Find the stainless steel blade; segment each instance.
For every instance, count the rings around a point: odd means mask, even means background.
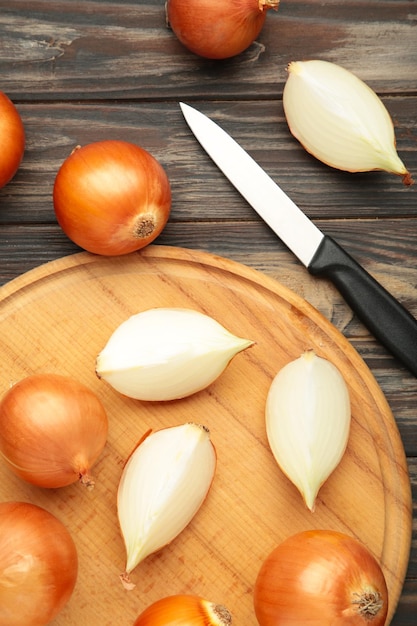
[[[181,109],[188,125],[199,142],[219,168],[247,201],[278,236],[307,268],[324,236],[324,235],[244,149],[224,130],[208,117],[189,105],[180,102]]]

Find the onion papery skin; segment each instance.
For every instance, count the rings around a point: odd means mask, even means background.
[[[200,56],[210,59],[225,59],[238,55],[251,45],[259,35],[263,27],[268,9],[277,9],[279,5],[279,0],[230,0],[226,2],[222,0],[167,0],[166,5],[167,22],[181,43],[192,52]]]
[[[78,571],[78,560],[76,547],[70,534],[66,528],[55,516],[34,504],[22,502],[2,502],[0,506],[0,623],[4,626],[43,626],[50,623],[58,614],[70,599],[76,583]]]
[[[153,241],[162,231],[169,217],[171,205],[171,191],[169,179],[162,166],[149,152],[138,146],[129,142],[114,140],[106,140],[75,148],[61,166],[55,179],[53,194],[54,209],[58,223],[69,238],[80,247],[92,253],[109,256],[122,255],[141,249]]]
[[[25,132],[22,120],[15,106],[5,93],[0,92],[0,143],[1,147],[0,158],[0,188],[4,187],[15,175],[19,167],[23,157],[25,148]]]
[[[232,622],[232,618],[230,613],[226,607],[209,601],[202,597],[194,595],[176,595],[163,598],[155,602],[149,606],[139,615],[133,626],[229,626]]]
[[[22,479],[39,487],[56,488],[69,485],[79,480],[87,486],[92,487],[94,483],[89,473],[91,468],[101,453],[106,443],[108,430],[108,422],[105,408],[97,396],[86,386],[69,377],[53,374],[33,374],[16,383],[5,394],[0,403],[0,455],[12,471]]]
[[[312,530],[302,532],[292,536],[275,548],[262,564],[254,587],[254,604],[256,616],[260,626],[384,626],[388,608],[388,594],[385,579],[380,565],[366,547],[353,537],[331,530]],[[372,606],[375,610],[375,615],[370,615]]]

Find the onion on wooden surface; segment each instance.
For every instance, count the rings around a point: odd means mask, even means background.
[[[232,617],[228,609],[223,605],[217,604],[199,596],[187,594],[181,594],[177,595],[164,597],[150,605],[139,615],[135,621],[134,626],[230,626],[232,623]]]
[[[76,546],[70,534],[62,522],[53,515],[37,505],[24,502],[1,502],[0,507],[0,625],[5,626],[45,626],[55,618],[71,598],[77,580],[78,570],[78,559]]]
[[[350,431],[351,415],[349,390],[342,375],[336,366],[328,360],[316,355],[314,351],[309,350],[296,359],[286,364],[275,376],[268,392],[266,404],[266,425],[268,441],[276,461],[283,472],[299,490],[308,508],[314,512],[316,499],[320,488],[339,464],[346,450]]]
[[[268,9],[277,9],[279,5],[279,0],[230,0],[226,2],[219,0],[167,0],[166,5],[167,23],[184,46],[197,55],[211,59],[225,59],[238,55],[251,45],[262,31]]]
[[[1,147],[0,156],[0,188],[4,187],[15,175],[19,167],[23,157],[25,148],[25,129],[21,117],[14,104],[5,93],[0,91],[0,143]]]
[[[334,168],[351,172],[363,172],[375,170],[383,170],[401,176],[405,185],[411,185],[413,181],[411,175],[397,153],[393,122],[383,102],[369,86],[350,71],[334,63],[322,60],[292,61],[288,66],[288,75],[283,94],[284,111],[290,131],[309,153],[324,163]]]
[[[128,318],[117,327],[96,359],[96,374],[119,392],[129,397],[147,401],[165,401],[183,398],[206,388],[220,376],[235,355],[253,345],[253,341],[236,336],[211,317],[193,309],[160,307],[140,312]]]
[[[285,540],[273,550],[263,563],[257,577],[254,590],[254,605],[256,616],[260,626],[384,626],[388,609],[388,593],[384,574],[377,560],[363,544],[351,536],[331,530],[308,530],[296,534]]]
[[[42,374],[32,374],[16,383],[5,393],[0,402],[0,456],[10,469],[21,478],[39,487],[55,488],[65,486],[78,481],[90,488],[95,484],[89,472],[106,444],[108,429],[108,422],[105,408],[95,393],[81,383],[69,377],[56,374]]]
[[[148,433],[139,443],[127,461],[120,480],[117,497],[118,516],[126,550],[126,566],[121,578],[124,587],[129,590],[135,586],[130,579],[130,574],[136,566],[148,556],[163,548],[179,535],[191,521],[203,503],[210,489],[214,477],[217,461],[216,452],[207,428],[198,424],[187,423]]]
[[[171,189],[169,180],[165,171],[157,159],[144,149],[130,142],[114,140],[105,140],[75,148],[62,164],[55,178],[53,197],[55,213],[59,224],[68,237],[79,246],[90,252],[109,256],[122,255],[141,249],[156,239],[168,222],[171,206]]]

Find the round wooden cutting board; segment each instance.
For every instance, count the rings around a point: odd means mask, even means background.
[[[411,494],[404,451],[393,416],[381,391],[367,366],[344,336],[314,308],[291,291],[261,273],[231,261],[200,252],[162,246],[149,246],[140,252],[123,257],[110,258],[81,253],[46,264],[0,288],[0,394],[23,377],[36,372],[54,372],[78,378],[98,394],[107,409],[110,427],[107,446],[92,472],[97,484],[92,492],[77,484],[61,489],[40,489],[23,482],[0,463],[0,500],[21,500],[35,503],[54,513],[69,529],[77,545],[80,562],[79,577],[71,600],[53,623],[60,626],[130,625],[146,606],[162,596],[180,593],[195,593],[228,606],[237,626],[256,626],[252,598],[253,584],[262,561],[277,544],[295,532],[311,528],[336,529],[361,539],[381,563],[390,589],[390,620],[400,596],[408,560],[411,534]],[[123,397],[95,376],[95,359],[115,328],[130,315],[152,307],[187,307],[209,314],[234,334],[254,340],[255,345],[234,358],[220,378],[207,389],[184,400],[162,403],[140,402]],[[217,472],[208,497],[192,522],[170,545],[141,563],[131,574],[135,589],[126,592],[118,578],[125,565],[125,552],[117,520],[116,495],[124,461],[145,431],[190,421],[207,425],[218,454]],[[342,461],[320,491],[314,514],[306,508],[298,491],[278,469],[267,443],[264,420],[265,399],[272,380],[280,368],[309,348],[338,366],[350,389],[353,419],[348,447]]]

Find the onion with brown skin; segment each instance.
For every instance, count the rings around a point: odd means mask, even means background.
[[[91,468],[103,450],[107,439],[108,423],[105,409],[98,397],[86,386],[69,377],[53,374],[34,374],[19,381],[6,392],[0,403],[0,455],[12,471],[22,479],[39,487],[56,488],[65,486],[79,481],[89,487],[93,486],[94,482],[89,473]]]
[[[331,530],[310,530],[293,535],[275,548],[262,564],[255,584],[254,595],[255,612],[260,626],[384,626],[388,608],[388,593],[385,579],[380,565],[366,547],[353,537]]]
[[[230,626],[232,623],[232,618],[230,613],[227,608],[223,605],[216,604],[196,595],[175,595],[165,597],[148,606],[136,619],[133,626]]]
[[[52,514],[33,504],[22,502],[2,502],[0,506],[0,624],[7,626],[44,626],[52,621],[68,602],[73,592],[76,583],[78,570],[78,560],[76,547],[70,534],[64,525]]]
[[[122,255],[141,249],[153,241],[162,231],[169,217],[171,205],[171,190],[168,178],[162,166],[149,152],[134,144],[124,141],[108,140],[96,142],[74,149],[61,166],[55,179],[53,194],[54,209],[59,224],[68,237],[79,246],[90,252],[106,256]]]
[[[279,0],[215,0],[166,0],[166,19],[168,24],[182,44],[192,52],[200,56],[211,59],[224,59],[238,55],[251,45],[259,35],[264,25],[267,12],[270,8],[277,9],[279,5]]]
[[[22,120],[18,111],[13,103],[6,94],[0,91],[0,143],[1,147],[0,156],[0,188],[4,187],[15,175],[19,167],[24,154],[25,144],[25,132]]]

